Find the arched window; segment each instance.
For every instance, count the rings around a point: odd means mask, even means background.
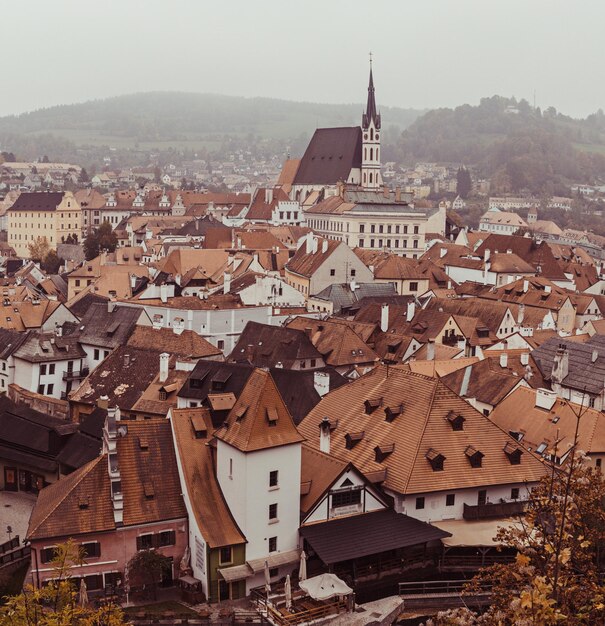
[[[373,174],[371,173],[370,172],[369,179],[370,185],[373,181]]]
[[[379,158],[379,148],[376,148],[376,159],[378,162]]]
[[[372,162],[373,158],[373,148],[370,148],[370,159]]]
[[[367,160],[367,148],[364,148],[364,160]]]
[[[370,130],[370,140],[374,140],[374,130],[372,127]]]
[[[366,174],[364,171],[363,179],[364,185],[366,182]]]

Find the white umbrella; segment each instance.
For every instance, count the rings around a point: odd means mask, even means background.
[[[307,558],[306,553],[302,550],[300,555],[299,576],[299,580],[301,581],[306,579],[307,577],[307,568],[306,564]]]
[[[289,573],[286,577],[284,589],[285,596],[286,610],[290,610],[292,606],[292,596],[290,576]]]
[[[265,590],[267,594],[267,598],[268,597],[271,590],[270,574],[268,562],[265,560],[264,570],[265,582]]]
[[[79,602],[80,606],[84,608],[88,605],[89,599],[88,601],[87,587],[84,578],[81,578],[79,594]]]
[[[299,583],[300,588],[308,594],[312,598],[318,600],[327,600],[337,596],[351,594],[353,590],[343,581],[334,574],[330,573],[325,573],[306,580]]]

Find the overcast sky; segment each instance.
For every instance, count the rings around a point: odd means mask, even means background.
[[[43,107],[148,90],[177,90],[336,103],[364,101],[370,49],[373,53],[378,105],[424,108],[475,103],[482,97],[496,94],[534,100],[541,107],[554,106],[563,113],[582,117],[605,105],[605,82],[602,73],[605,3],[601,0],[499,0],[249,0],[37,0],[0,2],[2,66],[0,97],[0,114],[18,113]]]

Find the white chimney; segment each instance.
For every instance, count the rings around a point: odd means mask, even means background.
[[[310,231],[306,236],[305,242],[306,248],[305,252],[310,255],[313,251],[313,246],[314,236],[312,231]]]
[[[540,388],[536,390],[536,394],[535,407],[544,409],[550,411],[556,402],[557,396],[556,392],[544,388]]]
[[[507,368],[508,364],[508,355],[506,352],[502,352],[500,356],[500,367],[505,368]]]
[[[491,253],[490,249],[486,249],[484,253],[484,262],[487,263],[490,259]]]
[[[112,313],[114,310],[116,306],[116,305],[115,301],[113,301],[109,300],[107,304],[107,309],[109,313]]]
[[[350,283],[350,289],[353,294],[358,288],[358,286],[355,280],[352,280]]]
[[[226,294],[230,292],[231,286],[231,274],[226,272],[224,274],[224,294]]]
[[[321,250],[324,255],[327,252],[328,248],[328,241],[325,239],[323,239],[322,242],[322,248]]]
[[[529,287],[529,282],[528,280],[524,280],[523,283],[523,292],[525,293],[528,291]]]
[[[330,378],[328,372],[314,371],[314,387],[316,391],[320,397],[324,397],[329,391],[330,385]]]
[[[415,300],[411,300],[413,301],[408,302],[407,307],[406,317],[406,321],[409,322],[414,318],[415,312]]]
[[[387,332],[389,325],[389,305],[384,303],[381,307],[381,313],[380,328],[382,332]]]
[[[320,430],[320,451],[327,454],[330,454],[331,425],[327,416],[322,419],[319,426]]]
[[[427,343],[427,360],[430,361],[434,361],[435,359],[435,343],[434,339],[429,339]]]
[[[523,304],[519,305],[517,319],[517,323],[519,326],[523,323],[525,311],[525,306],[526,305]]]
[[[136,286],[137,277],[135,274],[131,274],[130,277],[130,284],[131,290],[134,290]]]
[[[168,298],[168,285],[164,284],[160,285],[160,299],[162,303],[166,303]]]
[[[550,294],[552,290],[551,286],[549,285],[545,285],[544,288],[545,293]]]
[[[520,359],[521,365],[526,366],[529,364],[529,353],[523,353],[520,355]]]
[[[265,189],[265,203],[270,205],[273,200],[273,190],[272,188],[269,188]]]
[[[591,358],[591,362],[594,363],[595,363],[598,358],[599,354],[597,350],[593,350],[592,353]]]
[[[164,352],[165,353],[160,354],[160,359],[159,382],[164,383],[168,378],[169,367],[169,363],[170,355]]]
[[[185,326],[185,322],[183,318],[175,317],[173,321],[172,328],[173,326],[173,332],[176,336],[180,335],[184,332]]]

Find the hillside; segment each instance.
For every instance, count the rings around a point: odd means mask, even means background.
[[[298,138],[304,137],[304,145],[316,127],[359,124],[363,104],[336,105],[293,102],[273,99],[233,97],[219,95],[171,92],[151,92],[134,94],[70,105],[57,106],[19,115],[0,118],[0,146],[19,152],[36,150],[36,144],[48,141],[48,134],[56,138],[61,150],[85,146],[105,146],[115,148],[165,148],[186,149],[213,148],[223,140],[225,136],[245,139],[249,141],[272,140],[296,143]],[[423,112],[409,109],[381,107],[386,126],[393,127],[393,134],[399,133]]]
[[[605,179],[605,115],[601,111],[583,120],[576,120],[558,113],[552,108],[542,111],[532,108],[527,102],[495,96],[483,99],[478,106],[465,105],[452,109],[439,109],[431,111],[420,117],[402,133],[400,139],[392,147],[395,157],[404,162],[414,163],[420,160],[461,163],[477,166],[481,175],[491,179],[496,190],[516,192],[526,188],[536,193],[553,193],[559,186],[574,182],[592,182]]]

